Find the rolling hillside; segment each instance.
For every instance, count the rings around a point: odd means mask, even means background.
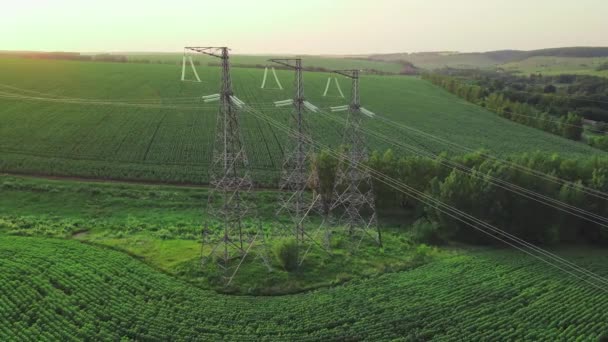
[[[171,65],[106,63],[36,60],[6,60],[0,62],[0,121],[0,171],[22,173],[197,183],[206,182],[206,170],[211,157],[217,103],[201,103],[200,95],[217,93],[220,71],[213,67],[198,67],[203,83],[179,82],[180,67]],[[362,80],[362,102],[365,107],[395,122],[412,127],[473,149],[485,148],[496,154],[505,155],[535,150],[572,156],[603,153],[584,145],[513,123],[483,109],[465,102],[418,78],[369,76]],[[272,184],[282,161],[285,134],[247,113],[242,113],[243,138],[258,181]],[[235,93],[250,106],[283,123],[288,123],[290,110],[273,108],[273,101],[292,97],[292,72],[278,71],[284,90],[259,89],[264,70],[234,68],[233,75]],[[321,97],[328,75],[321,73],[305,73],[306,98],[326,111],[308,116],[313,137],[322,143],[332,146],[340,144],[341,127],[345,118],[343,113],[327,113],[328,106],[347,103],[332,85],[328,97]],[[380,120],[366,120],[365,128],[436,153],[444,151],[459,153],[453,147],[412,134]],[[383,150],[390,146],[374,138],[370,138],[371,149]],[[348,80],[340,79],[341,87],[348,98]]]
[[[598,68],[603,64],[608,62],[608,57],[547,57],[537,56],[518,61],[507,63],[500,66],[506,70],[524,74],[540,73],[546,75],[572,74],[608,77],[608,70],[599,71]]]
[[[451,52],[433,52],[403,53],[369,56],[369,60],[398,63],[400,61],[408,61],[421,68],[429,70],[444,68],[479,69],[487,69],[502,68],[506,70],[527,74],[532,73],[555,74],[574,74],[593,75],[607,77],[606,71],[598,71],[597,67],[608,60],[608,48],[598,47],[567,47],[565,48],[557,48],[526,51],[512,50],[467,53]]]

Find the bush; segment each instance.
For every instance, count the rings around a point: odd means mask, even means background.
[[[164,228],[159,230],[154,234],[157,236],[157,237],[163,240],[165,240],[173,238],[173,236],[172,232]]]
[[[284,269],[289,272],[296,270],[298,268],[299,254],[298,245],[294,238],[290,238],[277,241],[274,246],[273,250],[276,258],[278,262]]]
[[[412,233],[412,237],[415,242],[433,244],[435,245],[442,244],[444,241],[440,234],[439,224],[435,222],[429,221],[426,217],[418,220],[413,224],[411,229]]]
[[[608,136],[603,136],[599,137],[591,137],[589,140],[589,144],[594,147],[605,151],[608,151]]]
[[[420,244],[416,249],[415,256],[414,254],[413,260],[414,262],[421,263],[425,263],[430,261],[435,257],[437,253],[437,249],[434,247],[429,246],[425,244]]]

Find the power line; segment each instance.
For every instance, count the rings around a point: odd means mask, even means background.
[[[189,110],[198,110],[206,108],[213,108],[211,107],[205,107],[204,105],[194,106],[173,105],[153,104],[138,103],[120,102],[98,101],[89,100],[85,101],[66,99],[61,99],[27,96],[20,96],[6,95],[0,92],[0,99],[24,101],[29,101],[46,102],[66,104],[85,105],[95,105],[106,106],[125,107],[154,109],[166,109]]]
[[[83,98],[69,97],[57,94],[36,91],[29,89],[20,88],[4,84],[0,84],[0,87],[3,87],[11,89],[14,91],[18,91],[31,93],[39,95],[43,95],[48,96],[52,98],[63,99],[79,100],[86,101],[90,100],[93,101],[103,101],[114,102],[114,100],[108,99],[87,98]],[[155,97],[153,98],[131,99],[119,99],[118,101],[122,102],[126,100],[132,101],[143,102],[153,102],[161,100],[165,101],[168,100],[186,100],[184,99],[193,100],[200,100],[200,97],[177,97],[165,98]],[[15,95],[32,96],[30,95],[16,93],[12,93],[12,95]],[[1,93],[11,94],[4,91],[0,91]]]
[[[448,159],[441,158],[437,159],[437,155],[427,151],[421,151],[415,147],[395,140],[383,135],[362,127],[362,131],[381,139],[395,146],[405,148],[411,152],[415,153],[420,156],[429,157],[439,161],[442,165],[454,168],[456,170],[470,175],[475,178],[484,180],[496,186],[520,195],[559,210],[573,215],[580,218],[599,225],[604,228],[608,228],[608,219],[596,214],[541,194],[523,187],[517,185],[497,178],[487,174],[483,174],[483,176],[479,176],[477,171],[467,167],[464,165]],[[328,113],[324,113],[326,116],[331,117]]]
[[[454,146],[467,152],[475,153],[479,153],[482,157],[491,159],[503,164],[516,168],[521,171],[533,176],[553,182],[560,185],[571,184],[572,182],[539,171],[522,165],[505,159],[500,158],[484,152],[479,152],[473,149],[445,139],[401,123],[391,120],[384,116],[378,115],[377,117],[388,124],[392,127],[396,127],[419,135],[424,136],[444,144]],[[608,200],[608,193],[607,193],[582,185],[581,190],[587,194],[601,199]]]
[[[481,156],[492,159],[503,164],[509,165],[516,168],[521,171],[540,178],[562,185],[566,184],[570,185],[572,183],[558,177],[546,174],[542,172],[493,156],[487,153],[480,153]],[[389,124],[391,128],[395,127],[407,130],[423,136],[429,137],[434,140],[439,142],[457,147],[465,151],[478,153],[478,151],[436,136],[418,129],[406,125],[402,123],[391,120],[383,116],[378,115],[377,118]],[[581,185],[576,187],[579,188],[585,193],[592,196],[606,200],[608,197],[608,193],[607,193]],[[477,107],[477,106],[467,102],[462,102],[465,104]]]
[[[44,101],[56,101],[64,103],[85,104],[113,105],[118,106],[136,107],[140,108],[161,109],[197,110],[203,108],[210,108],[203,105],[195,107],[174,106],[160,105],[143,105],[132,103],[128,103],[105,101],[98,101],[91,99],[83,99],[91,102],[84,103],[65,101],[52,99],[31,97],[20,97],[20,99],[28,99]],[[588,188],[583,186],[583,191],[597,197],[597,193],[601,193],[596,190]],[[411,130],[415,130],[400,123],[390,120],[391,125],[397,125]],[[553,176],[547,176],[546,179],[550,179],[557,180],[561,183],[566,182]],[[436,140],[441,138],[419,131],[417,132],[431,136]],[[449,144],[461,147],[466,149],[467,148],[452,142],[446,142]],[[608,194],[602,193],[602,197],[600,197],[605,199]],[[484,156],[497,159],[485,153]],[[386,121],[390,119],[381,117],[380,119]],[[573,125],[568,125],[575,127],[583,128],[584,127]],[[514,115],[523,115],[511,112]],[[36,92],[23,89],[23,91]],[[465,103],[472,106],[475,104]],[[534,170],[528,169],[530,171],[535,172]],[[72,100],[77,98],[68,98]],[[531,118],[538,119],[535,116]],[[509,163],[510,165],[514,165],[514,163]],[[489,108],[492,110],[497,110],[495,109]],[[474,150],[468,149],[470,151]]]
[[[426,204],[433,204],[439,207],[439,210],[443,212],[473,228],[524,252],[541,261],[597,288],[603,291],[608,292],[606,288],[598,285],[595,283],[574,272],[578,272],[597,281],[607,284],[608,280],[594,273],[525,241],[473,217],[472,216],[437,200],[428,195],[421,192],[368,167],[358,163],[358,167],[367,168],[374,177],[374,178],[384,183],[409,196],[412,195],[406,191],[412,192],[417,196],[421,196],[416,199],[422,201],[427,200]],[[281,130],[290,130],[270,117],[253,109],[249,108],[247,110],[257,117],[268,122]],[[338,158],[349,158],[342,153],[335,152],[322,144],[315,142],[318,147],[326,150]],[[518,243],[524,247],[517,246],[500,238],[485,230],[483,228],[490,230],[492,232],[501,235],[501,237]],[[527,247],[550,258],[553,262],[547,260],[540,256],[526,250]],[[474,222],[468,222],[459,216],[472,220]],[[484,228],[476,227],[473,223],[480,225]],[[558,261],[562,266],[553,263]]]

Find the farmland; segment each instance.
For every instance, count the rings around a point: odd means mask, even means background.
[[[372,60],[386,61],[387,62],[407,61],[412,63],[418,67],[429,70],[438,69],[447,67],[454,68],[462,68],[466,69],[475,68],[492,68],[502,63],[483,53],[468,53],[432,52],[430,53],[393,54],[383,55],[371,56]]]
[[[306,67],[313,68],[324,68],[329,70],[342,69],[367,69],[391,73],[398,73],[402,70],[402,66],[397,62],[391,62],[377,61],[335,56],[305,56],[300,57],[306,60]],[[183,54],[177,53],[129,53],[125,53],[129,61],[147,60],[153,63],[158,63],[158,62],[181,65]],[[231,57],[232,63],[237,66],[241,65],[252,66],[261,66],[272,65],[267,59],[290,57],[279,55],[270,56],[256,55],[242,55],[236,54]],[[198,62],[202,65],[217,64],[217,60],[212,57],[201,55],[192,55],[193,61]]]
[[[316,340],[361,339],[372,340],[398,338],[449,340],[459,340],[465,335],[472,339],[503,340],[596,340],[608,330],[605,307],[608,303],[608,296],[593,291],[558,273],[511,251],[476,251],[452,256],[408,272],[396,273],[304,294],[278,297],[228,297],[194,287],[157,271],[126,255],[115,251],[64,240],[0,236],[0,283],[5,292],[0,303],[0,334],[1,340],[22,339],[78,340],[89,338],[102,340],[124,338],[135,340],[183,340],[195,337],[204,340]],[[571,250],[567,253],[598,273],[607,275],[606,256],[587,248],[583,257],[580,250]]]
[[[0,340],[442,340],[571,340],[597,340],[608,335],[607,294],[594,283],[572,277],[524,253],[498,245],[470,245],[456,239],[428,246],[413,227],[434,227],[430,218],[449,225],[422,203],[412,204],[376,186],[383,247],[364,241],[356,252],[347,248],[344,226],[331,226],[330,253],[315,247],[298,270],[287,270],[276,251],[286,239],[277,226],[288,218],[276,214],[278,192],[274,189],[283,157],[286,134],[246,110],[240,113],[242,133],[256,181],[267,188],[255,189],[257,224],[270,238],[271,272],[252,256],[245,257],[232,285],[225,285],[217,268],[200,268],[201,255],[212,248],[201,246],[201,221],[221,226],[202,209],[209,194],[207,172],[212,154],[217,103],[202,103],[200,96],[218,92],[219,71],[205,64],[197,68],[203,83],[179,82],[180,66],[171,64],[113,63],[4,59],[0,63],[0,286]],[[552,185],[462,151],[484,149],[496,157],[519,156],[518,162],[602,190],[607,183],[603,174],[605,153],[585,145],[511,122],[413,76],[364,76],[361,89],[362,105],[390,121],[365,119],[365,129],[434,153],[446,153],[449,157],[478,168],[479,175],[507,175],[515,183],[552,194],[568,196],[567,188]],[[415,157],[376,135],[368,137],[371,149],[381,151],[392,148],[401,161],[382,157],[387,173],[457,207],[464,205],[475,215],[486,220],[485,203],[491,198],[492,223],[514,222],[528,214],[551,213],[556,227],[566,232],[583,224],[557,215],[550,209],[475,181],[475,177],[444,169],[440,162]],[[234,93],[254,109],[281,123],[289,123],[289,109],[275,108],[271,102],[292,97],[292,73],[277,71],[285,90],[260,89],[263,69],[233,68]],[[346,103],[333,88],[323,97],[327,73],[305,73],[306,98],[324,111],[306,116],[314,139],[333,148],[340,144],[344,113],[330,113],[327,107]],[[603,248],[578,243],[549,245],[545,248],[601,276],[608,276],[608,258]],[[349,81],[340,78],[340,84],[348,98]],[[79,179],[48,179],[40,176],[65,176]],[[255,253],[266,247],[259,242],[252,246]],[[322,217],[311,216],[316,227]],[[247,217],[243,224],[250,227],[253,219]]]
[[[499,66],[506,70],[513,71],[524,74],[540,73],[546,75],[572,74],[589,75],[595,76],[608,77],[608,71],[599,71],[596,69],[608,61],[607,57],[586,58],[582,57],[533,57],[524,60],[509,63]]]
[[[180,67],[175,65],[129,64],[7,59],[0,63],[2,76],[0,100],[0,171],[17,173],[189,183],[205,183],[207,166],[211,158],[216,104],[201,104],[200,95],[217,93],[219,74],[217,68],[202,66],[199,70],[203,83],[179,82]],[[502,156],[534,150],[574,157],[604,153],[587,146],[516,124],[462,100],[417,78],[368,76],[362,80],[362,100],[365,107],[391,120],[473,149],[484,148]],[[281,164],[285,134],[264,122],[244,113],[242,117],[243,135],[256,179],[261,183],[274,184]],[[281,122],[288,123],[289,110],[272,108],[272,101],[291,98],[292,74],[286,71],[277,71],[285,90],[260,90],[263,70],[235,68],[233,72],[235,93],[248,104]],[[459,153],[453,147],[413,135],[385,122],[368,120],[364,126],[387,136],[399,137],[400,141],[436,152]],[[323,144],[335,146],[341,142],[340,114],[323,113],[308,122],[314,138]],[[322,108],[345,103],[331,87],[329,97],[321,97],[328,74],[306,72],[306,95],[311,102]],[[371,149],[383,150],[389,147],[386,143],[370,136]],[[342,87],[348,97],[348,81],[341,79]]]
[[[428,70],[433,70],[445,68],[493,70],[500,69],[516,73],[525,74],[539,73],[549,75],[569,74],[588,75],[607,77],[608,73],[604,70],[599,71],[598,67],[608,61],[608,50],[604,48],[583,48],[572,47],[568,48],[543,49],[527,51],[509,50],[465,53],[455,52],[434,52],[400,53],[368,56],[370,60],[396,63],[406,61],[413,63],[417,67]]]
[[[608,35],[608,1],[441,1],[437,0],[385,1],[316,0],[306,1],[80,1],[50,0],[46,1],[4,1],[0,18],[0,277],[0,342],[42,341],[187,342],[243,341],[378,342],[545,341],[608,342]]]

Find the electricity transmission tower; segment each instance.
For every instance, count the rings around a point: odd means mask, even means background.
[[[270,68],[275,80],[276,84],[276,88],[266,88],[266,84],[267,80],[269,67],[267,65],[264,70],[263,81],[262,79],[261,89],[272,89],[283,90],[283,87],[276,73],[276,71],[274,67]]]
[[[348,160],[340,159],[337,171],[333,195],[334,201],[332,211],[339,208],[343,211],[338,222],[345,225],[347,233],[353,238],[358,237],[357,248],[365,236],[371,237],[378,245],[382,246],[381,234],[378,225],[371,176],[369,171],[359,166],[366,163],[368,159],[368,153],[365,140],[361,130],[362,114],[371,117],[376,115],[360,105],[359,79],[359,70],[343,70],[334,72],[352,79],[351,101],[349,105],[332,107],[331,111],[348,111],[348,117],[343,138],[343,143],[349,150],[344,153],[348,156]]]
[[[327,96],[333,79],[335,86],[339,94],[339,97],[343,98],[345,97],[343,93],[339,83],[337,77],[330,77],[332,76],[328,77],[327,83],[323,94],[323,98]]]
[[[202,97],[206,102],[219,101],[219,111],[217,116],[216,131],[212,164],[210,171],[210,191],[207,207],[208,215],[222,226],[221,238],[217,241],[213,241],[211,222],[207,221],[203,229],[202,254],[203,252],[202,265],[215,260],[222,271],[225,285],[229,285],[254,244],[259,237],[263,239],[263,234],[259,231],[253,232],[245,226],[244,218],[255,215],[253,203],[248,198],[252,189],[253,185],[249,170],[249,165],[243,142],[239,121],[238,109],[244,106],[243,102],[235,96],[233,92],[230,72],[229,49],[225,47],[187,47],[186,49],[201,53],[221,59],[222,72],[220,93]],[[210,248],[210,252],[205,256],[205,248]],[[262,253],[262,259],[266,261]]]
[[[201,82],[201,80],[196,69],[194,62],[191,55],[189,54],[188,53],[188,49],[186,48],[185,47],[182,62],[181,82]],[[188,60],[192,70],[192,71],[196,79],[197,80],[192,80],[186,79],[186,65]]]
[[[316,208],[321,196],[317,192],[309,193],[308,188],[316,188],[318,181],[318,174],[311,168],[312,154],[312,139],[308,131],[304,116],[305,109],[311,112],[318,112],[318,108],[305,100],[304,94],[302,61],[299,57],[291,59],[271,59],[270,61],[295,70],[295,79],[294,84],[295,94],[293,99],[278,101],[274,102],[277,107],[288,106],[293,106],[291,125],[293,129],[289,135],[285,158],[282,168],[280,183],[281,198],[277,215],[286,214],[290,216],[290,227],[286,227],[292,231],[299,247],[299,264],[302,263],[308,252],[313,245],[321,246],[316,240],[316,236],[324,224],[320,225],[315,232],[309,231],[306,226],[309,221],[309,214]],[[300,253],[303,248],[307,248],[304,253]]]

